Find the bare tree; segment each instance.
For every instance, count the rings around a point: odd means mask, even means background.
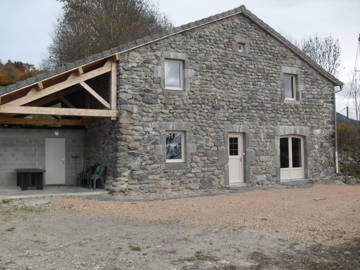
[[[356,116],[356,120],[360,120],[360,36],[359,34],[358,43],[359,41],[355,59],[355,63],[351,84],[347,92],[349,97],[351,98],[354,105],[355,112]]]
[[[323,38],[319,38],[318,36],[314,36],[306,39],[296,44],[299,48],[319,65],[327,71],[333,75],[337,75],[340,65],[340,59],[341,51],[338,38],[337,40],[330,36]]]
[[[150,34],[162,32],[170,29],[172,26],[168,19],[158,11],[157,7],[152,4],[149,0],[57,0],[63,3],[64,15],[58,20],[58,24],[51,44],[49,50],[49,58],[44,60],[42,64],[52,67],[77,60],[98,52],[112,48],[124,43],[137,39]]]

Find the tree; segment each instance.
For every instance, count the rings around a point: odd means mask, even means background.
[[[129,42],[147,35],[166,31],[171,28],[171,24],[165,16],[160,14],[156,6],[147,0],[57,0],[63,3],[64,15],[58,20],[58,24],[51,44],[49,48],[49,57],[45,62],[51,67],[74,61],[105,50],[118,46],[124,43]]]
[[[347,94],[350,98],[352,101],[354,106],[356,118],[356,120],[360,120],[360,35],[359,33],[358,41],[358,45],[356,53],[354,70],[353,71],[352,78],[350,86],[347,90]]]
[[[0,63],[0,86],[5,86],[14,83],[18,81],[24,80],[30,77],[34,76],[43,72],[42,70],[36,70],[34,66],[34,65],[17,61],[13,62],[9,60],[6,64],[2,64],[1,60]]]
[[[340,64],[340,59],[341,51],[338,38],[337,40],[330,36],[324,38],[320,38],[317,36],[311,36],[296,45],[307,55],[319,65],[331,74],[335,76],[339,70]]]

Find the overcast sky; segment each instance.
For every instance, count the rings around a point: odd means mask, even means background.
[[[287,38],[294,41],[303,39],[316,34],[322,37],[330,35],[339,39],[342,51],[342,69],[338,77],[345,82],[349,81],[354,67],[357,44],[357,37],[360,32],[360,0],[303,0],[299,1],[291,0],[185,0],[178,1],[174,0],[154,0],[158,5],[160,10],[177,26],[238,7],[243,4],[253,13]],[[47,54],[47,49],[51,40],[57,19],[61,14],[61,6],[56,0],[0,0],[0,58],[4,63],[7,59],[28,62],[38,66]],[[343,99],[339,99],[338,111],[343,112],[347,102]]]

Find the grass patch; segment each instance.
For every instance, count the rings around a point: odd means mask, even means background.
[[[289,249],[293,249],[300,244],[296,242],[292,242],[289,246]]]
[[[345,167],[341,168],[341,171],[344,175],[348,176],[352,176],[358,178],[360,178],[360,166],[358,165],[351,165],[347,166],[343,166]]]
[[[9,227],[11,228],[8,228],[4,231],[8,232],[12,232],[15,231],[15,227]]]
[[[139,252],[143,249],[139,248],[141,247],[135,246],[130,245],[130,247],[129,245],[130,250],[134,251]]]
[[[194,257],[196,260],[201,261],[214,261],[212,262],[218,261],[218,258],[214,256],[207,254],[205,254],[201,251],[197,251],[196,253],[195,251]]]
[[[11,202],[12,201],[8,199],[4,199],[0,202],[3,204],[7,204]]]

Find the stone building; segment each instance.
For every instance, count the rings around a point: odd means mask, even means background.
[[[46,184],[76,184],[76,175],[85,167],[96,162],[107,166],[107,189],[117,191],[136,189],[191,188],[195,189],[246,184],[263,184],[278,183],[302,179],[310,179],[318,181],[332,177],[336,170],[335,97],[333,88],[343,86],[340,81],[325,71],[279,34],[243,6],[236,9],[179,27],[163,35],[150,36],[70,64],[52,72],[46,73],[0,90],[0,147],[0,184],[14,184],[14,169],[20,167],[39,167],[46,170]],[[51,172],[46,163],[62,161],[56,168],[62,172]],[[46,119],[40,119],[21,116],[38,114],[51,116]],[[61,104],[60,108],[50,106],[54,104]]]

